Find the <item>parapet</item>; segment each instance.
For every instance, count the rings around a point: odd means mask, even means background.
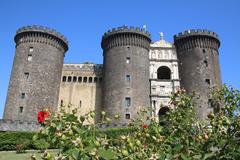
[[[131,46],[137,46],[149,49],[150,44],[151,40],[151,36],[150,33],[145,30],[145,29],[137,27],[133,27],[121,26],[123,27],[114,28],[105,32],[103,36],[102,37],[102,41],[101,45],[104,50],[106,50],[114,47],[130,45]]]
[[[177,39],[185,38],[191,36],[207,36],[217,39],[219,42],[219,36],[214,32],[204,29],[189,29],[191,30],[187,30],[183,32],[177,33],[179,34],[174,35],[174,40],[179,40]]]
[[[68,49],[68,42],[65,36],[53,29],[46,27],[34,25],[30,26],[26,26],[22,27],[17,30],[16,35],[14,39],[17,45],[23,42],[37,42],[48,44],[56,46],[58,43],[58,45],[62,45],[63,48],[66,52]],[[53,40],[57,43],[53,44],[48,41],[45,40],[47,39]],[[35,41],[34,38],[34,37],[39,38]]]
[[[130,27],[124,25],[124,26],[119,27],[115,28],[111,28],[113,29],[106,31],[108,32],[105,32],[102,38],[103,39],[108,38],[106,37],[110,36],[114,34],[121,33],[136,33],[144,35],[148,37],[149,38],[151,37],[150,33],[144,29],[143,28],[130,26]]]
[[[174,35],[174,44],[178,52],[194,49],[192,48],[210,48],[215,50],[218,51],[219,46],[220,48],[220,43],[219,36],[214,32],[208,30],[194,29],[190,29],[192,30],[187,30],[178,34]]]

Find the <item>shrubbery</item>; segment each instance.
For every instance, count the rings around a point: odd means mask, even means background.
[[[0,151],[10,150],[14,150],[18,149],[20,153],[22,151],[20,150],[31,149],[33,148],[32,141],[32,137],[37,133],[31,132],[0,132]]]

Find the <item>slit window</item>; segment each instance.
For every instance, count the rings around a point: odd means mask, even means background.
[[[126,81],[129,82],[131,81],[131,76],[130,75],[126,75]]]
[[[131,118],[129,113],[125,114],[125,119],[130,119]]]
[[[61,100],[60,105],[62,108],[63,104],[63,100]]]
[[[27,59],[28,61],[32,61],[32,54],[28,54],[28,58]]]
[[[33,47],[30,47],[29,50],[29,52],[33,52]]]
[[[129,97],[125,97],[125,107],[127,108],[131,106],[131,98]]]
[[[66,76],[63,76],[62,78],[62,82],[66,82]]]
[[[21,93],[21,98],[24,99],[26,95],[25,93]]]
[[[130,62],[130,57],[126,57],[126,63],[129,64]]]
[[[70,82],[72,81],[72,77],[70,76],[69,76],[67,81]]]
[[[82,101],[80,99],[79,103],[79,107],[83,106],[82,105]]]
[[[19,109],[19,113],[23,113],[23,106],[20,106]]]
[[[207,60],[204,60],[205,67],[208,67],[208,63]]]
[[[24,73],[24,78],[27,79],[29,78],[29,73],[27,72]]]
[[[205,81],[209,86],[210,84],[210,79],[205,79]]]

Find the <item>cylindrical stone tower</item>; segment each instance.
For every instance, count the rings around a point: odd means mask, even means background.
[[[179,70],[181,82],[181,86],[189,93],[194,91],[200,98],[196,100],[197,104],[196,108],[198,118],[205,118],[209,112],[213,111],[210,101],[209,93],[210,93],[212,88],[221,86],[221,79],[218,54],[219,55],[218,49],[220,45],[220,42],[217,34],[213,32],[206,30],[188,30],[178,34],[174,36],[174,43],[176,47],[177,52],[179,61]]]
[[[54,30],[47,28],[39,26],[27,26],[19,29],[16,34],[14,39],[16,44],[16,49],[14,61],[9,85],[4,114],[4,119],[16,120],[25,121],[37,121],[37,113],[45,108],[49,108],[52,112],[57,110],[59,92],[64,55],[68,48],[68,43],[65,37],[59,33]]]
[[[124,124],[130,122],[130,120],[136,117],[138,111],[142,108],[150,106],[150,94],[149,71],[149,59],[148,55],[150,43],[151,41],[149,33],[142,29],[138,28],[122,26],[124,27],[113,28],[111,31],[106,32],[103,36],[101,45],[103,49],[104,63],[104,72],[102,104],[104,110],[107,112],[108,116],[112,117],[117,114],[121,115],[120,116],[120,123]]]

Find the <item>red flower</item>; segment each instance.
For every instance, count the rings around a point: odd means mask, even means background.
[[[144,129],[147,129],[148,127],[147,123],[146,125],[145,123],[143,126]]]
[[[45,120],[48,116],[49,118],[49,112],[45,111],[42,111],[38,112],[37,116],[38,122],[42,124]]]

